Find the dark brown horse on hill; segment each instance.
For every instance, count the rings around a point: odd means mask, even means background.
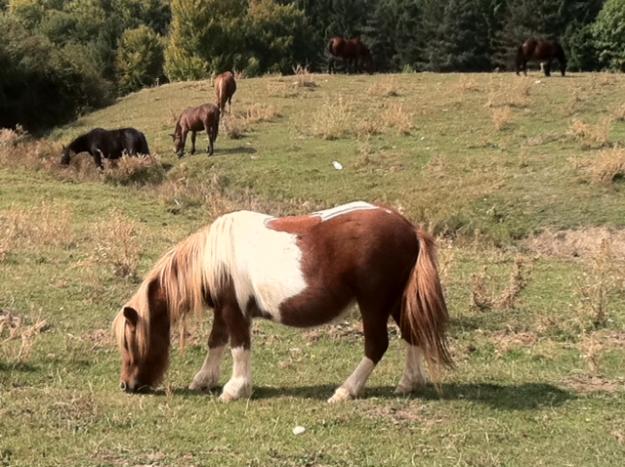
[[[102,158],[113,159],[121,158],[125,154],[132,156],[140,154],[149,155],[150,152],[147,141],[143,133],[133,128],[124,128],[111,130],[107,130],[100,128],[96,128],[86,133],[81,135],[74,139],[68,146],[64,148],[61,164],[66,165],[70,163],[71,154],[77,154],[83,152],[87,152],[93,157],[96,164],[99,168],[103,168]]]
[[[373,61],[368,47],[362,42],[360,38],[356,38],[346,39],[340,36],[334,36],[329,40],[328,49],[330,56],[328,63],[328,73],[335,72],[335,61],[340,60],[343,62],[348,73],[353,72],[360,73],[363,69],[369,73],[373,73]]]
[[[231,101],[232,97],[236,91],[236,83],[234,75],[231,71],[227,71],[218,75],[217,75],[214,81],[217,104],[221,113],[224,113],[226,102],[229,104],[229,111],[231,111]]]
[[[175,151],[179,158],[183,157],[186,140],[188,133],[191,132],[191,141],[192,145],[191,154],[195,154],[195,148],[196,132],[206,130],[209,142],[207,151],[210,156],[214,151],[214,143],[217,137],[219,124],[220,112],[218,106],[208,103],[197,107],[185,109],[176,121],[175,132],[171,135],[175,145]]]
[[[543,69],[545,76],[550,76],[551,72],[551,66],[554,59],[558,60],[562,76],[565,76],[567,61],[562,46],[556,41],[531,38],[518,47],[516,59],[516,73],[518,76],[521,70],[527,76],[527,63],[531,60],[535,60],[543,63]]]
[[[232,376],[223,387],[220,400],[227,401],[250,397],[252,390],[250,345],[252,318],[264,318],[290,326],[304,328],[328,323],[357,302],[362,317],[364,338],[364,356],[353,372],[328,400],[333,403],[360,396],[368,378],[385,353],[389,344],[387,327],[390,316],[397,323],[407,348],[405,369],[396,390],[400,394],[409,393],[427,382],[424,362],[436,374],[440,366],[452,366],[446,335],[448,315],[436,265],[434,242],[428,235],[394,210],[363,202],[354,202],[303,216],[275,217],[258,212],[242,211],[225,214],[179,243],[156,263],[136,292],[117,315],[113,327],[122,356],[121,389],[130,392],[142,391],[159,384],[167,367],[172,331],[176,322],[191,313],[213,308],[214,318],[208,341],[208,353],[202,367],[193,379],[190,388],[196,390],[211,389],[219,384],[221,363],[226,345],[230,343],[233,365]]]

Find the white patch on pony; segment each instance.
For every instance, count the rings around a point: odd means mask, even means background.
[[[280,321],[280,304],[286,300],[301,293],[307,286],[301,267],[302,252],[297,244],[297,236],[291,233],[273,230],[266,225],[273,217],[263,214],[246,211],[240,211],[222,216],[213,224],[226,223],[230,226],[225,230],[220,227],[212,228],[210,236],[215,235],[210,248],[212,256],[209,265],[220,264],[226,274],[232,278],[238,303],[244,312],[252,296],[261,310],[267,313],[276,321]],[[216,238],[219,231],[220,239]]]
[[[415,346],[408,344],[407,346],[406,363],[404,373],[395,391],[396,394],[407,394],[412,392],[419,387],[425,385],[428,379],[424,366],[424,356],[423,351],[419,346]]]
[[[219,380],[221,367],[225,346],[219,346],[214,348],[210,348],[201,368],[194,377],[188,388],[192,390],[202,390],[211,389],[217,386]]]
[[[366,202],[360,201],[356,201],[325,210],[315,212],[311,215],[319,216],[323,222],[331,219],[338,216],[356,211],[364,210],[379,209],[379,207]]]
[[[363,358],[355,370],[341,386],[337,389],[332,397],[328,401],[329,403],[333,403],[345,401],[357,396],[361,393],[365,383],[375,367],[375,363],[367,357],[363,357]]]
[[[250,350],[242,347],[235,347],[231,349],[233,364],[232,376],[228,382],[224,385],[220,400],[224,402],[228,402],[242,398],[248,398],[251,396],[252,388]]]

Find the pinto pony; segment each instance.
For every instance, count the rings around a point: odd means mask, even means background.
[[[550,76],[552,61],[557,58],[560,67],[561,75],[565,76],[567,64],[567,60],[562,47],[557,41],[546,40],[530,38],[517,48],[516,65],[516,73],[518,76],[521,70],[527,76],[527,63],[531,60],[536,60],[544,64],[543,69],[545,76]]]
[[[362,42],[360,38],[356,38],[346,39],[340,36],[334,36],[329,41],[327,49],[330,55],[328,63],[328,73],[335,73],[335,63],[337,59],[342,60],[345,65],[346,71],[360,73],[363,69],[369,73],[373,73],[373,63],[370,51],[366,45]]]
[[[188,133],[191,132],[191,144],[192,142],[191,154],[195,154],[195,148],[196,132],[206,130],[209,144],[207,151],[209,156],[214,153],[214,143],[218,134],[220,111],[216,105],[208,103],[197,107],[185,109],[177,119],[174,133],[170,135],[174,141],[175,151],[179,158],[183,157]]]
[[[231,101],[232,97],[236,91],[236,83],[234,75],[231,71],[227,71],[216,76],[215,81],[216,102],[221,113],[224,113],[226,102],[229,104],[229,111],[231,111]]]
[[[240,211],[224,215],[181,242],[162,257],[147,275],[140,287],[115,318],[113,327],[122,357],[121,388],[131,393],[159,384],[167,367],[171,331],[174,323],[189,313],[209,307],[214,309],[213,326],[208,339],[208,353],[202,367],[193,379],[190,388],[196,390],[214,388],[218,383],[225,345],[230,342],[233,364],[232,376],[223,388],[220,400],[227,401],[250,397],[252,389],[250,354],[250,326],[252,318],[261,317],[290,326],[305,327],[321,325],[337,317],[353,302],[358,303],[363,321],[365,355],[354,371],[335,392],[328,402],[339,402],[358,396],[374,368],[388,348],[387,323],[390,315],[396,321],[407,344],[406,368],[395,392],[408,393],[426,382],[424,360],[433,372],[442,365],[453,366],[446,339],[448,315],[436,266],[434,240],[395,211],[360,201],[304,216],[275,218],[263,213]]]
[[[83,152],[87,152],[93,157],[96,164],[99,168],[103,168],[102,158],[113,159],[119,159],[124,153],[132,156],[140,154],[149,155],[150,153],[145,135],[141,132],[133,128],[126,128],[110,130],[106,130],[101,128],[96,128],[86,133],[81,135],[74,139],[68,146],[64,148],[61,164],[66,165],[70,163],[71,154],[77,154]]]

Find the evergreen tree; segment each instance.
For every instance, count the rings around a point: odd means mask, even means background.
[[[595,47],[598,52],[598,61],[603,66],[613,70],[625,71],[625,0],[607,0],[597,17],[595,22],[592,27],[592,31],[595,39]]]
[[[117,50],[116,65],[118,84],[120,92],[125,93],[137,90],[145,86],[153,85],[156,81],[161,79],[163,67],[163,40],[157,33],[147,26],[143,25],[136,28],[126,30],[122,36]]]

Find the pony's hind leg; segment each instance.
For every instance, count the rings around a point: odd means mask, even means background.
[[[363,321],[363,327],[365,342],[365,355],[359,364],[353,372],[341,386],[337,388],[334,394],[328,401],[330,403],[335,403],[351,399],[360,395],[370,375],[377,364],[382,358],[388,347],[388,334],[387,329],[388,313],[381,312],[377,312],[381,308],[374,308],[364,307],[360,305]]]
[[[227,327],[230,340],[231,350],[233,363],[232,376],[224,386],[219,400],[227,402],[243,398],[247,398],[251,396],[252,388],[251,369],[250,346],[251,342],[250,331],[250,320],[242,313],[237,304],[223,307],[223,314]]]
[[[221,309],[216,308],[214,314],[214,319],[211,331],[208,340],[208,353],[201,368],[194,377],[188,388],[192,390],[204,390],[211,389],[217,386],[219,380],[224,351],[228,340],[228,335],[225,321],[224,321]]]
[[[408,323],[401,319],[401,312],[399,307],[392,312],[393,318],[400,328],[400,332],[404,341],[406,342],[406,360],[404,372],[394,393],[401,394],[408,394],[425,385],[428,380],[424,364],[424,356],[422,348],[418,346],[413,336]]]

